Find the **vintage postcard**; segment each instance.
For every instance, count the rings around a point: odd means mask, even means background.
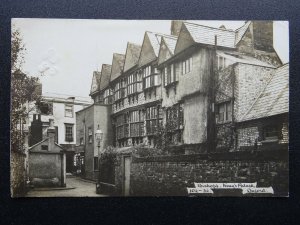
[[[288,155],[289,133],[289,48],[288,21],[208,21],[174,20],[85,20],[63,19],[12,19],[11,62],[11,99],[11,197],[88,197],[133,196],[194,196],[287,197],[289,193],[289,168]]]

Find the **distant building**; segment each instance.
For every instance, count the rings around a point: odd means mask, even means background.
[[[66,152],[63,147],[55,142],[55,137],[56,133],[53,125],[53,121],[54,120],[50,119],[50,124],[47,130],[47,137],[30,147],[28,151],[29,175],[29,179],[32,184],[37,187],[39,186],[42,187],[52,186],[66,187]]]
[[[41,101],[36,108],[36,110],[32,111],[29,117],[31,124],[29,140],[29,147],[40,141],[39,138],[45,139],[47,136],[47,132],[49,125],[49,119],[52,119],[54,121],[55,137],[55,142],[64,148],[67,152],[67,165],[66,163],[67,172],[73,172],[74,159],[76,139],[76,112],[88,106],[92,103],[89,98],[68,96],[68,95],[55,94],[51,94],[45,93],[42,97]],[[35,115],[39,113],[39,116]]]

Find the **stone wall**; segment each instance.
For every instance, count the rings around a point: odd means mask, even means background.
[[[12,151],[11,152],[11,165],[10,169],[11,173],[11,196],[14,197],[23,196],[25,193],[25,154],[20,152]]]
[[[276,196],[284,195],[288,196],[288,172],[289,170],[287,156],[287,151],[283,152],[274,152],[268,153],[264,152],[252,154],[246,152],[234,153],[206,155],[165,156],[142,158],[132,158],[130,184],[130,192],[132,196],[183,196],[187,195],[187,187],[194,187],[194,182],[257,182],[258,187],[267,187],[272,186]],[[122,162],[120,161],[116,168],[116,184],[117,189],[122,195]]]
[[[43,152],[39,151],[40,152],[30,152],[29,157],[29,178],[31,183],[36,187],[41,186],[65,186],[65,162],[66,164],[65,154],[60,152],[53,152],[47,151]]]

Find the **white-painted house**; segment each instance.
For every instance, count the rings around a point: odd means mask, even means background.
[[[76,113],[86,107],[92,104],[92,101],[88,98],[76,96],[65,95],[53,93],[43,93],[42,100],[40,106],[38,107],[30,113],[29,118],[30,123],[39,117],[34,116],[39,113],[42,126],[42,139],[47,138],[47,130],[49,126],[49,119],[53,119],[54,123],[56,143],[64,147],[70,154],[67,154],[67,173],[72,171],[74,152],[75,154],[76,134]],[[36,142],[34,138],[39,135],[34,132],[31,132],[31,136],[29,138],[29,144],[31,145]],[[30,130],[33,131],[33,129]]]

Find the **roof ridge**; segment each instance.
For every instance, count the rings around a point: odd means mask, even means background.
[[[35,147],[40,144],[49,139],[49,137],[46,137],[46,138],[33,145],[28,148],[28,150],[29,150]]]
[[[245,26],[246,26],[247,23],[251,23],[251,21],[248,21],[246,22],[240,27],[235,30],[235,32],[237,32]]]
[[[218,30],[223,31],[234,32],[235,34],[235,30],[227,29],[222,29],[214,27],[207,26],[205,25],[199,24],[188,22],[184,22],[182,23],[189,24],[194,26],[198,26],[205,27]]]
[[[147,33],[151,33],[155,35],[165,36],[172,37],[177,37],[174,35],[166,34],[158,32],[151,31],[148,30],[144,32]]]

